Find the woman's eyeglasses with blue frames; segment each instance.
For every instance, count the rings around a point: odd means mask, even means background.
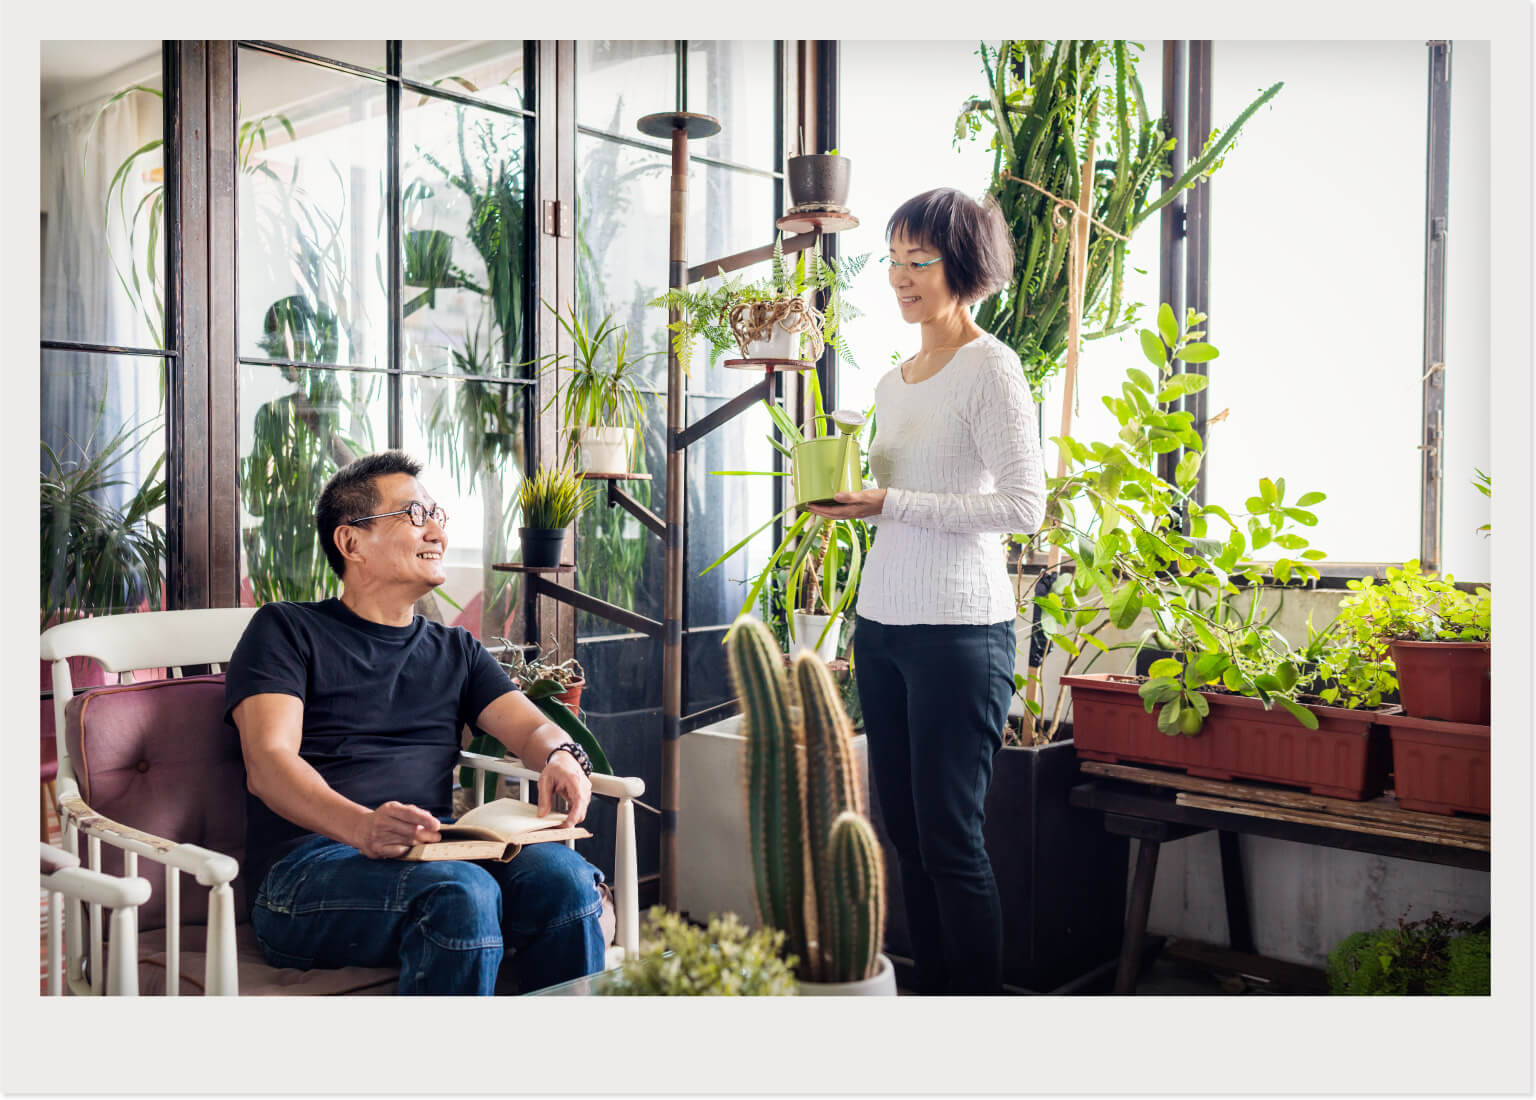
[[[894,270],[898,270],[909,267],[915,270],[923,270],[942,261],[942,256],[931,260],[923,261],[902,262],[889,257],[881,257],[880,262]]]

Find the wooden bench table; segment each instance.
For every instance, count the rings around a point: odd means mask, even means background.
[[[1484,871],[1489,870],[1491,829],[1488,820],[1427,814],[1401,809],[1391,795],[1360,803],[1265,785],[1203,779],[1179,772],[1081,760],[1080,767],[1089,780],[1073,788],[1068,799],[1073,806],[1103,812],[1106,830],[1140,841],[1114,993],[1133,993],[1140,968],[1160,844],[1209,830],[1217,830],[1230,946],[1236,953],[1254,954],[1238,835],[1246,834]]]

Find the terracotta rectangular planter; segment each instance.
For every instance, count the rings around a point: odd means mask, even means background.
[[[1200,732],[1192,736],[1163,734],[1156,726],[1156,710],[1147,713],[1136,679],[1105,674],[1062,677],[1062,683],[1072,689],[1074,741],[1079,757],[1109,762],[1144,762],[1180,768],[1192,775],[1221,780],[1244,778],[1308,788],[1314,794],[1357,800],[1377,797],[1384,789],[1387,767],[1387,737],[1374,727],[1381,712],[1322,706],[1309,707],[1319,720],[1318,730],[1308,730],[1282,708],[1266,710],[1259,699],[1205,692],[1211,710]]]
[[[1445,722],[1402,715],[1382,716],[1381,721],[1389,727],[1393,752],[1397,802],[1406,809],[1439,814],[1461,812],[1490,815],[1491,770],[1490,725]]]

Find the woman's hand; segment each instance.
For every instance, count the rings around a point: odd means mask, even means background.
[[[830,518],[862,518],[881,514],[887,489],[877,488],[849,492],[840,492],[834,495],[835,505],[807,504],[807,510],[815,514]]]

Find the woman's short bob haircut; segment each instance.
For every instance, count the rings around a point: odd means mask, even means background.
[[[904,202],[890,217],[886,230],[888,242],[899,230],[911,243],[931,248],[943,258],[943,272],[950,291],[964,304],[971,305],[1011,283],[1014,267],[1014,247],[1005,219],[995,200],[989,196],[981,203],[955,188],[940,188],[922,193]]]

